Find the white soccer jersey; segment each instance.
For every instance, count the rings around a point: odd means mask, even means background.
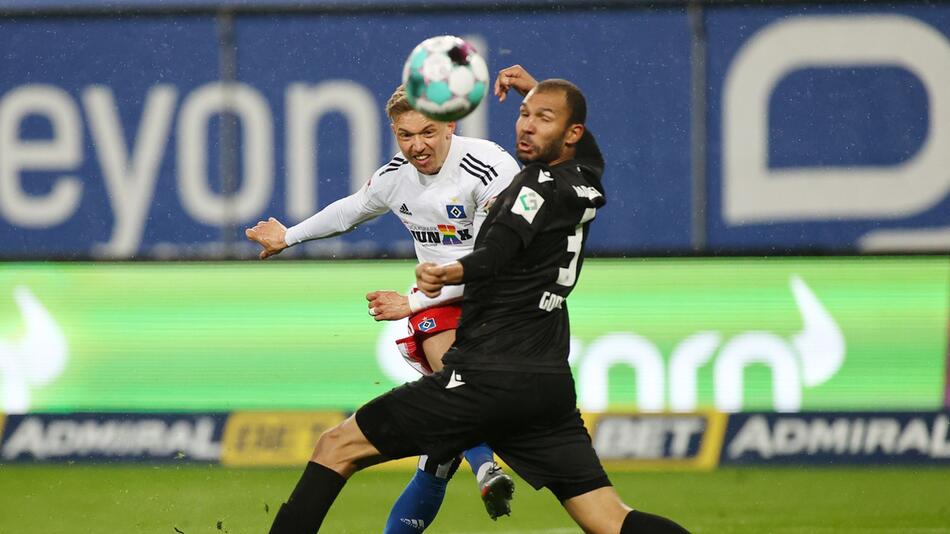
[[[303,241],[334,236],[348,231],[365,221],[391,211],[397,216],[413,237],[417,259],[421,262],[446,263],[457,259],[472,251],[476,235],[494,198],[507,187],[520,169],[516,161],[503,149],[495,143],[481,139],[453,136],[448,154],[439,173],[430,176],[419,173],[400,152],[376,172],[359,191],[331,204],[312,217],[288,229],[285,240],[289,246]],[[420,293],[413,294],[411,300],[414,311],[461,297],[462,286],[447,286],[438,299],[429,299]]]

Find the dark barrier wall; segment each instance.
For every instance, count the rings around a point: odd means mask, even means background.
[[[950,132],[950,91],[950,7],[912,4],[743,6],[623,3],[598,9],[552,8],[544,1],[492,11],[487,4],[442,1],[437,9],[420,9],[420,3],[312,2],[289,9],[279,2],[73,3],[70,11],[55,2],[0,2],[0,258],[213,257],[250,255],[240,229],[268,215],[292,224],[358,187],[396,151],[381,108],[397,82],[407,52],[424,37],[451,32],[469,37],[484,52],[492,70],[520,62],[540,77],[565,76],[579,83],[591,101],[590,127],[598,136],[608,160],[606,183],[609,201],[590,240],[591,249],[602,254],[772,253],[950,250]],[[343,237],[302,248],[309,255],[375,256],[411,254],[409,238],[389,216]],[[516,102],[486,104],[460,125],[461,132],[512,146]]]

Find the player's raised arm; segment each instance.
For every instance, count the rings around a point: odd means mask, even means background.
[[[523,97],[538,84],[538,81],[520,65],[514,65],[509,67],[504,68],[499,71],[494,84],[494,93],[498,98],[500,102],[504,102],[510,89],[514,89]]]

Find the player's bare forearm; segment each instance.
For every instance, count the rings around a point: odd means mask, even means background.
[[[420,263],[416,268],[416,276],[417,286],[423,293],[431,298],[437,297],[445,285],[456,285],[462,283],[463,275],[463,268],[460,262],[453,262],[446,264],[440,265],[428,263]]]
[[[287,228],[276,219],[272,217],[265,221],[260,221],[253,227],[245,230],[245,234],[248,239],[261,245],[263,249],[259,255],[260,259],[265,259],[273,255],[279,254],[282,250],[288,247],[285,240]]]
[[[377,321],[389,320],[389,321],[402,319],[410,316],[411,312],[408,297],[391,290],[382,290],[369,293],[365,296],[368,302],[368,313]]]

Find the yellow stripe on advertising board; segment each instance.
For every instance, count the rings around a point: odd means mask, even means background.
[[[221,464],[228,466],[301,466],[306,464],[312,454],[314,446],[321,433],[346,419],[344,412],[235,412],[230,415],[226,423],[222,440]]]
[[[221,464],[227,466],[298,467],[305,465],[311,456],[316,442],[322,432],[342,422],[347,416],[344,412],[330,411],[326,412],[236,412],[231,414],[226,423],[222,440]],[[418,458],[406,458],[374,466],[371,470],[413,470],[418,462]]]
[[[712,470],[718,466],[728,415],[717,412],[710,411],[693,413],[584,413],[583,417],[601,461],[607,471],[663,470]]]
[[[234,412],[228,418],[221,441],[221,465],[232,467],[300,467],[306,465],[321,434],[326,430],[342,422],[348,416],[343,412]],[[369,470],[392,471],[412,471],[419,462],[419,458],[404,458],[372,466]]]
[[[728,416],[717,411],[685,414],[588,413],[583,416],[601,460],[608,471],[657,470],[709,470],[717,468]],[[347,414],[341,412],[236,412],[231,415],[226,423],[222,440],[221,463],[226,466],[301,466],[306,464],[321,433],[344,420]],[[382,464],[373,468],[383,470],[410,470],[416,466],[417,458],[408,458]]]

